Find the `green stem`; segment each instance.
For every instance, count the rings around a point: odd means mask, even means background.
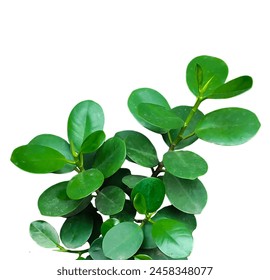
[[[79,250],[70,250],[65,248],[60,245],[57,245],[58,249],[59,247],[59,252],[68,253],[72,253],[79,254],[79,256],[80,256],[85,253],[89,251],[89,249]]]

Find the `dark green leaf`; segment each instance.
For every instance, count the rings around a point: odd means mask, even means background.
[[[196,154],[192,152],[188,151],[170,151],[166,153],[165,153],[163,158],[163,162],[165,167],[167,171],[176,176],[180,178],[189,179],[193,180],[194,179],[205,174],[206,173],[208,168],[207,164],[203,158]]]
[[[138,213],[142,214],[146,214],[147,212],[147,207],[145,198],[141,193],[137,193],[134,198],[133,201],[134,208],[136,209]]]
[[[172,258],[184,258],[190,255],[192,249],[193,243],[193,239],[190,231],[185,224],[174,220],[167,219],[163,219],[156,222],[153,226],[152,234],[154,240],[158,247],[163,253]]]
[[[44,221],[39,220],[31,223],[29,228],[30,234],[33,240],[40,246],[46,248],[57,248],[60,242],[59,237],[55,229],[48,223]]]
[[[153,259],[149,256],[144,254],[139,254],[134,256],[134,260],[151,260]]]
[[[196,127],[195,134],[201,139],[205,141],[221,145],[229,146],[242,144],[246,142],[252,138],[256,134],[260,127],[260,123],[256,115],[252,112],[248,110],[240,108],[224,108],[209,113],[202,118]]]
[[[154,260],[174,260],[174,259],[169,257],[169,256],[166,255],[162,252],[156,247],[157,248],[149,249],[140,249],[138,253],[140,254],[144,254],[148,255]],[[175,260],[187,260],[187,258],[175,258]]]
[[[120,169],[125,160],[126,154],[126,149],[124,141],[117,137],[113,137],[113,138],[108,139],[98,150],[95,156],[93,166],[94,167],[100,170],[103,174],[105,178],[107,178],[111,176],[119,169]]]
[[[177,116],[172,110],[159,105],[147,103],[142,103],[138,105],[138,114],[144,121],[146,123],[149,125],[154,126],[158,128],[158,133],[159,133],[163,134],[168,132],[169,130],[174,129],[181,127],[184,123],[182,119]]]
[[[76,151],[79,152],[81,148],[81,146],[84,141],[89,135],[95,131],[99,130],[103,130],[104,122],[104,114],[102,109],[99,104],[95,102],[90,100],[86,100],[81,102],[74,107],[71,112],[68,119],[68,138],[70,142],[74,145]]]
[[[152,228],[153,224],[149,222],[145,222],[144,226],[142,227],[144,235],[144,239],[141,248],[144,249],[149,249],[156,248],[157,246],[153,239],[152,234]]]
[[[148,88],[141,88],[132,92],[128,100],[128,106],[130,111],[137,120],[139,122],[145,127],[155,132],[161,133],[160,132],[161,130],[157,127],[146,122],[139,116],[138,112],[138,108],[139,104],[143,103],[147,103],[156,104],[164,107],[168,109],[170,109],[170,107],[166,99],[158,92],[152,89]]]
[[[116,218],[121,221],[119,222],[124,222],[133,221],[136,214],[136,210],[135,210],[131,201],[130,200],[126,200],[124,206],[123,210],[120,212],[114,215],[111,215],[112,218]]]
[[[102,247],[103,239],[102,237],[99,238],[93,241],[89,250],[89,253],[93,260],[110,260],[104,254]]]
[[[120,223],[121,222],[117,219],[115,218],[111,218],[109,219],[104,222],[103,223],[101,227],[101,231],[103,238],[109,230],[116,225]]]
[[[105,255],[111,259],[118,260],[125,260],[129,258],[135,254],[141,246],[143,239],[143,233],[141,228],[137,224],[130,222],[124,222],[115,226],[109,230],[103,240],[102,247]]]
[[[195,130],[195,128],[198,122],[204,115],[201,111],[197,110],[193,116],[183,135],[184,138],[191,135]],[[179,106],[172,109],[172,111],[179,117],[183,120],[186,120],[189,114],[192,109],[192,107],[188,106]],[[198,139],[198,138],[194,133],[194,135],[186,139],[181,140],[175,147],[176,150],[181,149],[185,147],[190,145]],[[179,133],[182,126],[180,128],[180,125],[178,129],[175,129],[169,131],[172,141],[174,141],[177,137]],[[170,146],[171,144],[169,139],[168,134],[164,134],[163,133],[163,138],[167,145]]]
[[[70,161],[74,161],[74,159],[70,149],[70,146],[68,142],[60,137],[54,135],[48,134],[43,134],[37,136],[30,141],[29,144],[34,145],[39,145],[51,148],[57,151],[63,155],[66,159]],[[56,173],[66,173],[70,172],[74,170],[75,166],[74,164],[66,164],[63,168],[55,172]]]
[[[91,216],[88,211],[84,211],[76,215],[66,219],[66,220],[62,226],[60,232],[60,236],[63,243],[66,247],[71,248],[76,248],[80,247],[86,243],[90,236],[92,232],[93,228],[93,220]]]
[[[186,213],[193,214],[200,214],[206,204],[207,200],[207,193],[202,183],[198,179],[192,180],[187,180],[178,178],[168,173],[166,173],[164,177],[164,182],[166,190],[166,194],[169,200],[173,206],[182,211]]]
[[[124,181],[122,182],[130,188],[133,189],[136,185],[138,183],[143,179],[147,177],[139,175],[138,175],[128,175],[124,177],[122,181]]]
[[[85,153],[91,153],[95,151],[102,145],[105,140],[106,137],[104,132],[101,130],[99,130],[92,133],[83,141],[80,152]]]
[[[137,194],[140,193],[144,198],[145,199],[147,212],[150,213],[155,211],[161,206],[164,199],[165,193],[165,188],[163,183],[159,178],[155,178],[151,177],[152,178],[146,178],[140,181],[133,189],[131,194],[131,198],[134,199]]]
[[[67,186],[67,194],[69,198],[76,200],[86,197],[96,190],[103,184],[104,178],[102,173],[97,169],[89,169],[78,174],[72,178],[69,182]]]
[[[102,214],[107,215],[113,215],[118,213],[122,211],[125,203],[125,194],[123,190],[118,187],[114,186],[109,186],[102,189],[102,190],[98,192],[95,203],[97,208]]]
[[[93,217],[93,228],[92,233],[88,241],[90,244],[98,238],[100,237],[101,233],[101,228],[103,221],[102,216],[98,213],[97,212],[95,207],[90,215]]]
[[[11,162],[21,169],[33,173],[49,173],[54,172],[61,169],[65,166],[66,162],[65,158],[62,154],[55,150],[51,148],[39,145],[24,145],[26,146],[21,146],[15,149],[11,156]]]
[[[208,98],[215,99],[219,99],[230,98],[241,94],[245,92],[251,88],[253,83],[252,78],[249,76],[243,76],[236,78],[228,82],[227,82],[214,90],[208,97]]]
[[[200,56],[193,59],[188,65],[186,73],[186,79],[188,86],[192,93],[196,96],[200,96],[204,98],[208,97],[216,88],[222,85],[225,81],[227,77],[228,73],[228,68],[225,62],[218,58],[204,55],[205,56]],[[198,66],[199,64],[201,73],[200,75],[200,79],[198,79]]]
[[[69,214],[77,210],[78,209],[83,210],[90,203],[89,199],[77,200],[72,200],[68,197],[66,193],[66,189],[68,182],[62,182],[52,186],[46,190],[42,193],[38,200],[38,207],[42,215],[51,216],[64,216]]]

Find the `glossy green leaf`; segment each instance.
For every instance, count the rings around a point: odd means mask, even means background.
[[[67,186],[67,194],[69,198],[76,200],[86,197],[96,190],[103,184],[104,178],[102,173],[97,169],[91,169],[84,171],[74,176],[69,182]]]
[[[166,190],[166,194],[169,200],[173,206],[182,211],[186,213],[193,214],[200,214],[205,206],[207,201],[207,193],[202,183],[198,179],[192,180],[181,179],[174,176],[168,173],[166,173],[163,180],[165,185]]]
[[[109,219],[104,222],[103,223],[101,227],[101,233],[103,237],[104,237],[109,230],[113,227],[120,223],[121,222],[117,219],[115,218],[111,218]]]
[[[57,151],[63,155],[66,159],[70,161],[74,161],[74,159],[70,149],[70,146],[68,142],[60,137],[54,135],[48,134],[41,134],[32,139],[29,143],[29,144],[34,145],[39,145],[51,148]],[[66,163],[64,167],[54,173],[66,173],[70,172],[74,170],[75,166],[74,164],[70,164]]]
[[[166,255],[162,252],[156,247],[157,248],[147,249],[141,249],[137,252],[140,254],[144,254],[148,255],[154,260],[187,260],[187,258],[170,258],[170,257]]]
[[[155,211],[161,206],[164,199],[165,193],[165,188],[163,182],[158,178],[150,177],[152,178],[146,178],[140,181],[133,189],[131,194],[131,198],[134,199],[137,194],[140,193],[144,198],[145,199],[147,212],[150,213]]]
[[[225,62],[218,58],[210,56],[204,56],[199,56],[195,58],[188,64],[186,74],[186,78],[187,84],[192,93],[196,96],[200,96],[205,98],[212,94],[213,91],[224,83],[227,77],[228,73],[228,68]],[[198,80],[198,66],[201,72],[200,77]]]
[[[90,200],[88,199],[76,200],[72,200],[67,196],[66,191],[67,186],[69,182],[62,182],[52,186],[43,192],[40,196],[38,200],[38,207],[42,215],[51,216],[64,216],[76,211],[78,209],[83,210],[89,204]]]
[[[180,178],[189,179],[193,180],[194,179],[205,174],[207,171],[208,167],[206,162],[203,158],[196,154],[192,152],[188,151],[170,151],[166,153],[165,153],[163,158],[163,162],[165,167],[168,172]]]
[[[186,225],[180,222],[173,220],[168,219],[164,219],[158,221],[154,223],[152,232],[153,238],[157,245],[157,246],[163,253],[172,258],[184,258],[190,255],[193,245],[193,240],[192,235],[190,231],[186,226]]]
[[[180,127],[184,124],[183,120],[176,115],[172,110],[159,105],[147,103],[142,103],[138,105],[138,114],[144,121],[146,123],[149,125],[154,126],[158,128],[158,133],[164,134],[165,133],[172,129],[175,129]]]
[[[209,113],[202,118],[196,127],[195,132],[198,137],[203,140],[209,142],[221,145],[229,146],[234,145],[239,145],[244,143],[251,139],[257,132],[260,127],[260,123],[256,115],[252,112],[248,110],[241,108],[224,108]]]
[[[147,212],[147,208],[146,201],[144,195],[140,194],[142,193],[137,193],[134,198],[133,201],[134,208],[136,209],[138,213],[142,214],[146,214]]]
[[[39,145],[24,145],[26,146],[21,146],[15,149],[11,156],[11,162],[21,169],[33,173],[49,173],[54,172],[61,169],[65,166],[66,162],[65,158],[62,154],[55,150],[51,148]]]
[[[128,175],[124,177],[122,181],[124,181],[122,182],[130,188],[133,189],[136,185],[138,183],[143,179],[147,177],[140,175]]]
[[[117,137],[113,137],[109,139],[97,150],[94,160],[93,164],[93,168],[94,167],[100,170],[103,174],[105,178],[107,178],[113,175],[116,171],[120,169],[125,160],[126,154],[126,149],[124,141]]]
[[[153,239],[152,234],[152,230],[153,224],[149,222],[145,222],[144,226],[142,227],[144,235],[144,239],[143,242],[141,246],[142,249],[152,249],[157,247],[157,246]]]
[[[90,100],[86,100],[81,102],[74,107],[71,112],[68,119],[68,138],[70,143],[73,143],[76,151],[79,152],[81,148],[81,146],[84,141],[89,135],[95,131],[99,130],[103,130],[104,122],[104,114],[102,109],[100,105],[95,102]]]
[[[60,236],[61,240],[66,247],[71,248],[76,248],[80,247],[86,243],[90,236],[92,232],[93,228],[93,220],[91,216],[88,211],[84,211],[72,217],[66,219],[66,220],[62,226],[60,232]]]
[[[158,92],[152,89],[148,88],[140,88],[138,89],[133,91],[129,97],[128,101],[128,105],[129,109],[132,114],[137,120],[142,125],[150,130],[155,132],[160,133],[160,128],[150,124],[140,117],[138,113],[138,108],[139,104],[143,103],[147,103],[156,104],[164,107],[168,109],[170,109],[170,107],[166,99]]]
[[[151,260],[153,259],[149,256],[145,254],[139,254],[134,256],[134,260]]]
[[[93,260],[110,260],[104,254],[102,247],[103,239],[102,237],[99,238],[93,241],[89,250],[89,253]]]
[[[96,211],[96,208],[94,208],[93,213],[92,211],[91,215],[93,219],[93,228],[92,233],[88,241],[91,245],[96,239],[100,237],[101,233],[101,227],[103,223],[103,219],[101,215]]]
[[[227,82],[214,90],[208,97],[208,98],[215,99],[221,99],[230,98],[241,94],[245,92],[251,88],[253,83],[252,78],[249,76],[242,76]]]
[[[114,186],[109,186],[102,189],[102,190],[98,192],[95,203],[98,210],[100,212],[105,215],[113,215],[118,213],[122,211],[125,203],[125,194],[123,190],[118,187]]]
[[[40,220],[31,223],[29,228],[30,234],[33,240],[40,246],[46,248],[57,248],[60,242],[59,237],[55,229],[48,223],[44,221]]]
[[[111,259],[118,260],[124,260],[128,259],[136,253],[140,247],[142,243],[143,239],[143,233],[141,228],[137,224],[130,222],[124,222],[115,226],[109,230],[103,240],[102,246],[105,256]]]
[[[193,133],[198,122],[204,115],[200,110],[197,110],[193,116],[183,135],[184,138],[191,135]],[[188,106],[179,106],[172,109],[172,111],[179,117],[183,120],[186,120],[189,114],[192,109],[192,107]],[[186,139],[181,140],[175,147],[176,150],[181,149],[192,144],[193,143],[199,138],[194,134]],[[180,126],[176,129],[174,129],[169,131],[172,141],[174,141],[177,137],[179,133],[182,126]],[[170,140],[168,136],[168,133],[162,135],[165,142],[169,147],[171,145]]]
[[[99,130],[92,133],[83,141],[80,152],[85,153],[91,153],[95,151],[102,145],[105,140],[106,137],[104,132],[101,130]]]
[[[133,206],[132,202],[130,200],[126,200],[124,206],[123,210],[120,212],[114,215],[111,215],[111,218],[116,218],[122,222],[129,222],[134,220],[136,213],[136,211],[134,207]]]

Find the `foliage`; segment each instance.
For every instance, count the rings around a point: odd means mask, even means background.
[[[22,170],[34,173],[53,173],[58,174],[76,172],[69,181],[62,181],[43,191],[38,200],[38,207],[42,215],[65,218],[59,235],[50,224],[39,219],[30,224],[30,235],[37,244],[46,248],[56,248],[61,252],[77,253],[79,259],[105,260],[110,259],[122,260],[131,259],[139,260],[160,259],[187,259],[193,248],[193,233],[197,225],[195,215],[200,214],[207,203],[207,193],[200,177],[206,173],[208,168],[207,162],[199,155],[189,150],[189,146],[199,139],[208,142],[226,146],[243,144],[252,138],[260,128],[259,120],[251,111],[241,108],[223,108],[204,114],[198,109],[201,103],[209,99],[224,99],[240,95],[252,87],[252,78],[244,75],[227,82],[228,68],[225,62],[218,58],[207,56],[200,56],[193,59],[187,67],[186,80],[188,87],[196,98],[194,106],[178,106],[171,108],[165,97],[155,90],[148,88],[140,88],[133,91],[128,100],[128,107],[138,122],[148,130],[160,134],[168,148],[162,159],[158,158],[156,149],[152,142],[140,132],[128,130],[118,132],[107,140],[103,130],[104,124],[104,114],[100,105],[90,100],[82,101],[73,108],[68,119],[68,142],[58,136],[47,134],[38,135],[27,144],[16,148],[11,155],[11,161]],[[138,175],[123,167],[125,159],[150,171],[148,175]],[[166,196],[171,205],[163,205]]]

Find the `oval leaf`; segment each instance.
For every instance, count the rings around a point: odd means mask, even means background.
[[[207,164],[203,158],[196,154],[192,152],[188,151],[170,151],[166,153],[165,153],[163,158],[163,162],[165,167],[168,172],[180,178],[189,179],[193,180],[194,179],[205,174],[206,173],[208,168]]]
[[[44,221],[39,220],[31,223],[29,228],[30,234],[33,240],[40,246],[46,248],[57,248],[60,242],[59,237],[55,229],[48,223]]]
[[[147,177],[140,175],[128,175],[126,176],[122,179],[123,183],[129,187],[129,188],[133,189],[136,185],[138,183],[143,179]]]
[[[72,178],[69,182],[67,186],[67,194],[69,198],[76,200],[86,197],[99,188],[103,183],[104,179],[103,175],[99,170],[95,169],[89,169],[78,174]]]
[[[155,248],[149,249],[140,249],[138,253],[143,254],[149,255],[153,260],[187,260],[187,258],[170,258],[170,257],[166,255],[162,252],[156,247]]]
[[[128,259],[136,253],[140,247],[142,243],[143,239],[143,233],[141,228],[137,224],[130,222],[124,222],[115,226],[107,232],[106,236],[104,237],[102,246],[105,256],[111,259],[116,260],[124,260]]]
[[[109,139],[100,147],[96,153],[93,164],[93,168],[94,167],[100,170],[103,174],[105,178],[107,178],[111,176],[121,167],[125,160],[126,154],[126,149],[124,141],[117,137],[114,137]]]
[[[142,214],[146,214],[147,213],[147,209],[146,202],[144,197],[141,193],[137,193],[134,198],[133,201],[134,208],[136,209],[138,213]]]
[[[99,130],[103,130],[104,122],[104,114],[102,109],[100,105],[95,102],[90,100],[86,100],[81,102],[74,107],[71,112],[68,119],[68,138],[70,143],[73,143],[75,149],[78,153],[81,149],[81,146],[84,141],[89,135],[95,131]]]
[[[260,123],[256,115],[252,112],[248,110],[240,108],[224,108],[209,113],[205,115],[197,125],[195,132],[198,137],[203,140],[209,142],[217,144],[226,146],[243,144],[249,140],[256,134],[260,127]]]
[[[200,96],[204,98],[208,96],[218,87],[222,85],[225,81],[227,77],[228,73],[228,68],[225,62],[218,58],[210,56],[204,56],[199,56],[195,58],[188,64],[186,74],[186,79],[188,86],[192,93],[196,96]]]
[[[80,247],[86,243],[90,236],[92,232],[93,228],[93,220],[91,216],[92,215],[89,215],[88,211],[84,211],[72,217],[66,219],[66,220],[62,226],[60,232],[60,237],[64,245],[69,248],[76,248]]]
[[[49,173],[54,172],[63,168],[66,164],[66,160],[64,156],[60,153],[52,148],[39,145],[24,145],[26,146],[21,146],[15,149],[11,156],[11,162],[21,169],[33,173],[38,173],[40,174],[45,173]]]
[[[159,178],[155,178],[151,177],[152,178],[146,178],[140,181],[133,189],[131,194],[131,198],[134,199],[137,194],[139,193],[144,197],[146,205],[146,211],[149,213],[156,211],[162,204],[165,194],[165,188],[163,183]]]
[[[126,200],[124,206],[124,207],[122,211],[116,214],[111,216],[112,218],[116,218],[121,222],[125,222],[132,221],[132,223],[136,214],[136,210],[135,210],[131,201],[130,200]]]
[[[82,144],[81,151],[79,152],[86,153],[91,153],[95,151],[102,145],[105,140],[105,133],[101,130],[99,130],[92,133],[86,138]]]
[[[157,246],[163,253],[172,258],[184,258],[190,255],[193,245],[193,239],[191,233],[185,224],[173,220],[167,219],[163,219],[165,220],[160,220],[156,222],[153,226],[152,234],[153,238],[157,245]]]
[[[110,260],[104,254],[102,247],[103,239],[104,238],[100,237],[93,241],[89,250],[89,253],[93,260]]]
[[[178,178],[168,173],[166,173],[163,180],[165,185],[167,197],[174,207],[186,213],[193,214],[200,214],[205,206],[207,201],[207,193],[202,183],[198,179],[192,180],[187,180]]]
[[[109,230],[116,225],[120,223],[121,222],[117,219],[115,218],[111,218],[102,223],[101,229],[101,233],[103,237],[104,237]]]
[[[208,98],[215,99],[221,99],[230,98],[241,94],[245,92],[251,88],[253,83],[252,78],[249,76],[242,76],[227,82],[214,90],[208,97]]]
[[[125,203],[125,194],[123,190],[118,187],[114,186],[104,187],[101,191],[98,192],[95,203],[97,208],[102,214],[107,215],[113,215],[118,213],[122,211]]]
[[[183,120],[176,115],[172,110],[159,105],[147,103],[142,103],[138,105],[138,114],[144,121],[144,122],[148,124],[159,128],[158,134],[159,133],[163,134],[165,133],[172,129],[175,129],[180,127],[184,124]]]
[[[129,97],[128,101],[128,105],[129,109],[132,114],[137,120],[142,125],[150,130],[155,132],[160,133],[161,129],[157,127],[146,122],[139,116],[138,112],[138,108],[139,104],[143,103],[147,103],[156,104],[164,107],[168,109],[170,109],[170,107],[166,99],[158,92],[152,89],[148,88],[140,88],[138,89],[133,91]]]
[[[151,260],[153,259],[149,256],[145,254],[139,254],[134,256],[134,260]]]

